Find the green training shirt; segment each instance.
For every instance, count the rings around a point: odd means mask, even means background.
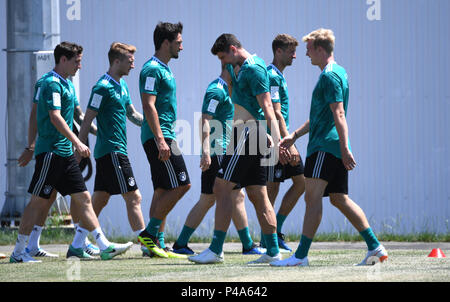
[[[215,121],[221,122],[222,130],[222,136],[214,135],[217,130],[211,125],[210,135],[211,145],[211,156],[215,154],[220,155],[225,154],[228,143],[229,145],[232,128],[232,121],[234,114],[234,108],[228,90],[228,85],[220,76],[219,78],[210,83],[205,94],[202,107],[202,113],[211,115]],[[220,153],[213,152],[221,146],[222,150]]]
[[[287,83],[282,72],[277,69],[272,63],[267,68],[269,76],[270,88],[271,99],[273,103],[280,103],[281,109],[281,113],[285,121],[287,130],[289,131],[289,97],[288,92]]]
[[[233,103],[237,104],[243,107],[257,120],[264,120],[265,118],[262,110],[256,98],[256,96],[262,93],[269,92],[269,79],[267,69],[264,61],[256,55],[252,55],[245,60],[241,67],[237,76],[235,76],[231,65],[227,65],[228,70],[232,76],[233,85],[232,98]]]
[[[347,112],[349,93],[348,77],[345,69],[334,62],[326,66],[321,74],[313,92],[309,119],[310,121],[309,141],[307,149],[307,157],[318,151],[322,151],[330,153],[338,158],[342,158],[340,148],[338,131],[337,132],[332,112],[329,105],[336,102],[342,102],[346,113]],[[348,140],[348,146],[351,151],[350,140]]]
[[[157,58],[153,56],[150,60],[145,63],[141,71],[139,80],[140,94],[144,93],[156,95],[156,101],[155,106],[158,114],[160,126],[164,137],[175,140],[176,136],[173,129],[177,116],[176,85],[174,76],[169,67]],[[144,114],[144,120],[141,129],[141,141],[143,145],[148,140],[154,138],[154,136]]]
[[[120,79],[120,83],[116,82],[109,74],[104,74],[98,81],[92,90],[88,105],[88,108],[98,113],[96,117],[98,126],[97,137],[94,153],[94,158],[99,158],[111,152],[118,152],[127,155],[126,111],[128,106],[132,104],[127,84],[124,79]]]
[[[69,79],[65,79],[53,71],[42,78],[40,89],[39,100],[37,106],[37,118],[38,136],[35,148],[35,155],[47,152],[52,152],[60,156],[65,157],[73,155],[72,143],[56,129],[50,120],[49,110],[60,110],[61,115],[71,130],[72,129],[74,112],[75,107],[79,105],[73,84]]]
[[[33,103],[38,104],[39,98],[40,93],[42,84],[45,78],[51,74],[51,72],[47,72],[49,73],[44,74],[36,83],[34,87],[34,92]],[[77,106],[76,104],[75,108]]]

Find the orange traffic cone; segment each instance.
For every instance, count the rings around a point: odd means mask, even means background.
[[[428,256],[428,257],[439,258],[446,258],[445,254],[444,254],[440,248],[436,248],[432,250]]]

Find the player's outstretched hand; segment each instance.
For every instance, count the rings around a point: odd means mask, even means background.
[[[296,133],[292,133],[282,139],[280,142],[280,147],[289,148],[294,144],[296,139],[295,140],[294,134]]]

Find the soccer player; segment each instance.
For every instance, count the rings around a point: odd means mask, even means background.
[[[304,218],[302,235],[296,252],[289,258],[271,263],[274,266],[308,266],[307,254],[322,217],[322,196],[329,196],[331,204],[338,208],[361,234],[368,246],[368,253],[360,265],[373,264],[378,260],[382,262],[387,259],[388,255],[384,247],[380,243],[372,230],[362,209],[348,197],[348,171],[354,169],[356,165],[351,149],[348,134],[348,126],[346,120],[349,93],[348,76],[344,68],[335,62],[333,53],[335,40],[334,33],[328,29],[319,29],[303,37],[307,50],[306,54],[311,60],[311,64],[319,67],[322,72],[313,92],[309,120],[294,132],[283,139],[282,144],[287,147],[293,144],[297,138],[309,132],[309,140],[305,165],[306,188],[305,195],[306,208]]]
[[[296,147],[293,144],[289,149],[291,159],[289,163],[284,165],[280,163],[268,167],[267,175],[268,179],[267,186],[268,195],[272,205],[274,205],[279,191],[280,183],[287,179],[291,179],[293,183],[284,196],[281,205],[277,214],[277,232],[279,248],[281,252],[291,252],[292,250],[284,241],[284,236],[281,231],[285,220],[305,190],[304,168],[302,160]],[[283,72],[286,67],[291,65],[296,56],[296,49],[298,42],[295,38],[287,34],[278,34],[272,42],[272,48],[274,56],[273,61],[267,68],[270,81],[270,89],[271,97],[276,117],[279,122],[280,134],[282,138],[289,135],[289,98],[287,84]],[[264,246],[263,240],[262,245]]]
[[[225,238],[235,206],[231,193],[237,184],[245,188],[250,200],[254,205],[264,236],[267,249],[266,253],[252,263],[266,263],[281,259],[278,246],[276,228],[276,216],[267,194],[266,185],[266,168],[262,162],[264,149],[260,145],[267,147],[267,140],[266,129],[262,121],[267,121],[273,137],[273,143],[276,147],[279,142],[279,130],[270,97],[268,73],[264,61],[256,55],[251,55],[233,34],[223,34],[217,38],[210,52],[218,57],[222,64],[228,64],[233,83],[232,100],[235,106],[233,142],[229,144],[227,152],[223,159],[215,181],[214,190],[216,197],[215,227],[213,239],[209,248],[198,255],[189,257],[189,260],[198,263],[218,263],[224,261],[223,246]],[[240,67],[237,77],[231,65]],[[279,155],[286,161],[287,155],[283,153]],[[254,145],[250,141],[262,143]]]
[[[68,77],[74,76],[81,67],[82,52],[83,48],[75,43],[63,42],[56,46],[54,51],[55,61],[55,67],[43,81],[37,107],[37,126],[38,136],[35,148],[36,163],[35,170],[28,192],[32,194],[31,199],[24,211],[19,229],[15,248],[10,257],[10,262],[40,262],[31,257],[24,249],[34,224],[48,209],[47,205],[55,190],[64,195],[71,195],[74,210],[79,214],[79,227],[67,253],[67,257],[92,258],[83,249],[84,237],[80,236],[80,232],[92,232],[101,251],[101,259],[109,259],[123,253],[131,247],[132,243],[122,244],[112,243],[106,238],[101,229],[92,207],[90,195],[86,188],[80,169],[73,153],[73,145],[83,158],[90,156],[90,149],[80,141],[72,131],[75,104],[78,104],[74,87]]]
[[[200,167],[202,171],[201,180],[201,194],[199,200],[190,211],[180,234],[173,247],[174,252],[182,254],[195,254],[187,245],[189,239],[201,222],[208,210],[214,205],[216,198],[213,191],[214,182],[224,154],[229,143],[232,127],[231,125],[234,113],[234,107],[231,100],[229,92],[229,84],[232,78],[223,64],[222,71],[219,77],[209,84],[204,97],[202,107],[201,128],[202,154],[200,163]],[[236,203],[232,218],[243,246],[243,254],[263,254],[264,250],[256,246],[250,235],[245,207],[245,196],[241,188],[237,187],[231,192],[232,198]]]
[[[191,187],[189,177],[183,157],[177,145],[175,133],[173,127],[177,117],[176,83],[174,75],[168,65],[172,58],[177,59],[182,48],[182,23],[175,24],[159,22],[154,31],[154,36],[155,53],[144,65],[140,73],[139,84],[144,115],[144,119],[141,129],[141,140],[150,165],[154,190],[150,211],[150,220],[144,231],[139,234],[138,239],[149,251],[158,256],[165,258],[171,257],[178,258],[179,254],[174,253],[168,249],[164,250],[158,244],[158,233],[167,215],[176,204]]]
[[[33,159],[37,133],[37,104],[39,100],[39,95],[43,81],[49,75],[46,73],[37,81],[35,85],[33,103],[29,118],[28,135],[28,145],[24,150],[18,160],[19,167],[25,167]],[[56,198],[58,192],[54,191],[50,197],[48,204],[46,204],[47,210],[43,210],[41,215],[35,223],[29,237],[28,244],[25,250],[31,257],[58,257],[58,255],[50,253],[41,248],[39,242],[43,227],[47,218],[47,214]],[[77,123],[81,124],[84,118],[84,114],[77,100],[76,99],[74,114],[74,119]],[[87,237],[84,246],[85,252],[91,255],[99,255],[99,249],[90,242]],[[71,206],[71,214],[75,227],[75,232],[78,225],[78,214]],[[96,125],[92,125],[89,131],[96,136],[97,129]],[[72,206],[73,203],[69,204]]]
[[[79,138],[82,142],[86,141],[89,128],[94,118],[97,118],[98,132],[94,153],[96,161],[96,174],[94,190],[92,197],[93,208],[98,218],[103,208],[108,204],[111,195],[121,194],[125,201],[130,225],[136,236],[144,230],[145,226],[141,208],[141,194],[139,190],[128,158],[127,147],[127,135],[126,122],[127,118],[138,127],[142,125],[143,117],[133,106],[127,84],[123,78],[134,68],[134,54],[136,50],[135,46],[117,42],[113,42],[108,53],[110,66],[108,72],[101,76],[92,90],[84,121],[80,130]]]

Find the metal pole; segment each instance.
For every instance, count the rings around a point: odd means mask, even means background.
[[[9,225],[20,218],[26,205],[31,197],[27,192],[34,168],[33,162],[24,168],[18,166],[17,159],[27,144],[28,126],[28,118],[31,110],[34,85],[37,79],[36,74],[32,69],[32,54],[37,51],[44,50],[53,50],[60,40],[59,0],[7,0],[7,57],[7,130],[7,192],[5,192],[6,199],[0,216],[2,225]]]

